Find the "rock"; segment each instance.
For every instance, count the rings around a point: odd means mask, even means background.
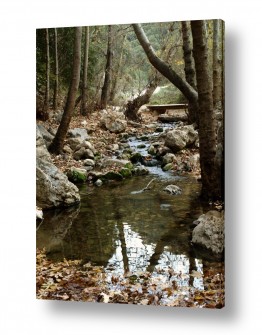
[[[119,181],[123,180],[123,176],[119,173],[114,171],[110,171],[106,173],[103,177],[103,179],[108,180],[114,180]]]
[[[84,148],[86,147],[80,147],[80,149],[74,152],[73,157],[75,160],[86,159],[84,158],[94,159],[94,153],[89,149]]]
[[[103,183],[101,179],[97,179],[95,183],[93,184],[99,187],[103,185]]]
[[[101,121],[101,125],[111,132],[116,133],[120,133],[124,132],[127,126],[127,122],[124,118],[124,114],[120,112],[106,111],[103,114]]]
[[[195,142],[198,137],[198,134],[196,130],[195,131],[193,125],[188,125],[180,128],[177,128],[173,130],[168,132],[166,135],[165,142],[165,146],[169,147],[173,152],[176,152],[181,150],[191,145]]]
[[[224,212],[210,211],[205,214],[201,215],[197,220],[198,224],[193,230],[192,235],[192,242],[195,244],[200,245],[212,251],[216,255],[222,255],[224,248]]]
[[[109,167],[113,165],[117,167],[123,168],[127,168],[132,169],[133,167],[132,163],[128,160],[122,160],[110,158],[104,158],[100,163],[103,168]]]
[[[82,141],[81,137],[75,137],[77,138],[72,137],[74,138],[69,138],[67,141],[68,144],[73,151],[75,151],[76,147],[78,147],[82,142]]]
[[[133,172],[136,176],[140,176],[149,174],[149,170],[143,166],[142,165],[138,165],[140,166],[135,167],[133,171]]]
[[[43,138],[40,130],[38,126],[36,126],[36,157],[39,159],[47,161],[51,163],[52,162],[51,157],[47,149],[45,142]]]
[[[169,185],[163,190],[169,193],[174,195],[178,195],[182,193],[182,192],[181,188],[176,185]]]
[[[37,157],[36,162],[36,197],[37,205],[44,209],[49,208],[66,206],[70,206],[79,202],[80,198],[78,188],[72,183],[68,180],[67,176],[59,171],[55,165],[46,160]]]
[[[95,149],[94,147],[89,141],[85,140],[83,141],[76,146],[75,151],[76,151],[83,147],[90,150],[94,153],[95,153]]]
[[[124,178],[128,178],[132,177],[132,171],[130,169],[126,168],[122,168],[120,171],[120,173],[123,177]]]
[[[65,145],[63,148],[63,152],[70,154],[71,154],[73,150],[71,148],[69,145]]]
[[[83,161],[83,165],[88,166],[94,167],[95,165],[95,164],[94,160],[90,159],[86,159]]]
[[[163,131],[163,127],[158,127],[155,129],[155,133],[156,132],[162,133]]]
[[[88,137],[87,130],[83,128],[73,128],[75,129],[70,129],[67,134],[69,136],[67,137],[80,138],[81,140],[82,141],[87,140],[89,136]]]
[[[173,169],[174,166],[173,163],[169,163],[165,165],[162,167],[163,172],[164,171],[168,171],[172,169]]]
[[[136,152],[132,154],[130,158],[131,162],[135,164],[135,163],[142,162],[143,158],[144,157],[140,154],[142,153]]]
[[[36,220],[43,220],[43,212],[41,208],[36,207]]]
[[[72,166],[68,172],[67,171],[67,176],[70,181],[77,184],[78,183],[82,183],[86,182],[87,178],[87,171],[84,169],[73,167]]]
[[[157,149],[152,145],[151,144],[148,150],[148,153],[151,155],[155,155],[157,151]]]
[[[78,188],[72,183],[68,179],[66,175],[60,172],[57,168],[52,162],[51,157],[47,149],[44,141],[37,126],[36,131],[36,200],[37,206],[43,209],[57,207],[70,206],[80,202],[80,197]]]
[[[170,163],[172,163],[176,160],[176,156],[175,155],[171,153],[168,153],[163,156],[162,165],[164,166]]]
[[[88,122],[85,120],[84,119],[81,123],[82,126],[85,127],[87,126]]]
[[[44,140],[47,147],[50,145],[54,137],[43,125],[39,124],[38,126],[37,124],[37,127],[41,134]]]
[[[140,144],[136,147],[139,149],[142,149],[146,147],[146,145],[144,144]]]

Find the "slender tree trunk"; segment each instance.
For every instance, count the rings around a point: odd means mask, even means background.
[[[54,91],[53,102],[53,106],[54,110],[56,110],[58,105],[58,95],[59,75],[58,58],[58,50],[57,33],[57,29],[55,28],[54,27],[55,45],[55,76]]]
[[[188,100],[190,102],[196,102],[198,98],[198,94],[195,90],[187,81],[183,79],[166,63],[157,56],[155,52],[143,30],[142,26],[139,24],[132,24],[133,28],[137,37],[147,56],[151,64],[165,77],[181,91]]]
[[[109,93],[111,80],[111,75],[112,55],[112,27],[110,24],[108,27],[108,37],[107,54],[107,58],[105,71],[105,75],[104,84],[102,88],[101,96],[101,100],[100,105],[101,109],[106,108],[108,100]]]
[[[181,22],[182,26],[183,49],[183,50],[185,66],[184,70],[185,72],[186,81],[193,87],[195,91],[197,91],[196,78],[195,67],[193,55],[193,46],[191,29],[190,22],[188,21],[183,21]],[[188,111],[188,119],[189,123],[192,123],[197,122],[198,124],[198,103],[199,102],[195,101],[193,102],[189,102]]]
[[[221,196],[221,187],[218,173],[215,162],[216,146],[216,141],[215,124],[213,108],[212,83],[212,78],[209,72],[208,55],[208,48],[206,42],[206,37],[205,22],[201,20],[191,21],[191,25],[193,38],[193,51],[195,63],[199,101],[199,131],[200,153],[201,176],[202,182],[202,197],[211,200],[219,199]]]
[[[65,108],[60,125],[59,126],[56,134],[48,150],[53,153],[58,154],[62,152],[64,142],[69,126],[71,118],[73,114],[75,104],[76,96],[79,85],[80,76],[81,58],[81,43],[82,27],[76,27],[75,30],[74,49],[73,58],[72,77],[68,93],[67,100]]]
[[[217,140],[216,157],[215,161],[217,165],[218,174],[220,173],[222,197],[224,193],[224,22],[221,20],[213,20],[213,102],[214,108],[216,112],[216,128]]]
[[[47,119],[48,119],[49,101],[50,82],[50,62],[49,43],[49,31],[50,30],[46,29],[46,83],[45,96],[43,108],[43,113],[45,121]]]
[[[223,107],[222,108],[223,94],[223,21],[219,20],[213,20],[214,33],[213,36],[213,98],[214,106],[217,111],[222,111]]]
[[[112,79],[112,83],[109,100],[112,104],[115,97],[116,92],[116,88],[118,80],[120,73],[120,71],[122,66],[123,56],[124,47],[126,35],[124,35],[121,48],[120,56],[115,73],[113,80]]]
[[[85,41],[84,60],[83,81],[82,95],[81,112],[82,115],[87,115],[87,73],[88,69],[89,45],[89,27],[85,27]]]

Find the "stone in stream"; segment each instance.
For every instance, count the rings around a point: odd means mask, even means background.
[[[99,187],[103,185],[103,183],[101,179],[97,179],[94,184],[95,185]]]
[[[181,188],[176,185],[169,185],[163,190],[173,195],[178,195],[182,193],[182,192]]]
[[[169,163],[165,165],[161,168],[163,169],[161,170],[166,171],[172,170],[174,166],[173,163]]]

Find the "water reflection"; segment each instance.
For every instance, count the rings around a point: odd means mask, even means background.
[[[138,274],[147,271],[150,266],[150,260],[155,251],[156,244],[146,244],[138,233],[132,230],[132,228],[127,222],[122,225],[124,240],[117,239],[115,243],[115,251],[113,255],[109,260],[106,269],[108,276],[108,281],[114,275],[122,275],[127,272]],[[180,254],[173,254],[170,247],[166,246],[160,256],[157,264],[152,271],[151,277],[164,283],[172,281],[176,282],[177,287],[182,287],[187,290],[192,287],[202,290],[204,289],[203,276],[203,262],[199,259],[190,259],[186,255]],[[121,233],[116,226],[116,228],[120,237]],[[193,265],[189,262],[194,262],[194,267]]]

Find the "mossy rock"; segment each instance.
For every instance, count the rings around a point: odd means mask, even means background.
[[[151,145],[148,150],[148,153],[151,155],[156,155],[156,148],[152,145]]]
[[[132,170],[133,168],[133,164],[130,162],[129,162],[125,164],[124,168],[126,168]]]
[[[157,127],[155,130],[155,132],[160,132],[158,133],[163,132],[163,128],[161,127]]]
[[[130,159],[132,163],[142,162],[143,158],[141,154],[137,152],[133,154]]]
[[[123,180],[123,176],[120,173],[112,171],[110,171],[106,173],[102,178],[104,180],[114,180],[119,181]]]
[[[168,171],[172,169],[173,169],[173,163],[169,163],[165,165],[162,167],[163,172],[164,171]]]
[[[146,147],[146,145],[144,144],[139,144],[137,147],[137,148],[142,149]]]
[[[68,180],[76,184],[81,183],[82,183],[86,182],[87,178],[87,171],[84,169],[75,168],[71,168],[67,173]]]
[[[128,178],[132,177],[132,171],[128,168],[122,168],[120,172],[120,173],[123,177],[124,178]]]

